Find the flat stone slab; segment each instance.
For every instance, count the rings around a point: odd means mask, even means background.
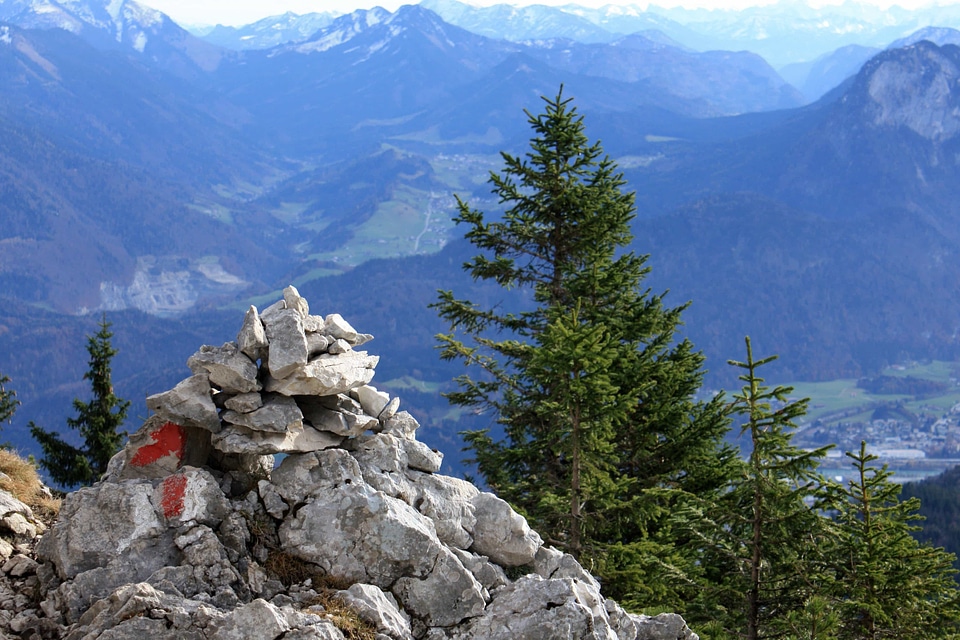
[[[212,437],[211,443],[214,448],[224,453],[239,454],[270,455],[280,453],[302,453],[318,451],[338,446],[342,443],[344,437],[328,432],[319,431],[307,425],[281,433],[273,432],[254,431],[231,425]]]
[[[355,387],[369,383],[374,375],[379,356],[371,356],[363,351],[352,351],[339,355],[324,354],[295,370],[284,379],[279,379],[272,375],[266,381],[264,386],[267,391],[280,393],[284,395],[317,396],[326,396],[344,393]]]
[[[263,406],[248,413],[241,413],[231,410],[226,411],[221,415],[224,422],[244,427],[254,431],[283,433],[289,430],[299,429],[303,427],[303,414],[293,398],[277,394],[265,394],[263,401]]]

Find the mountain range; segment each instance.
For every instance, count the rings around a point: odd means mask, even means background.
[[[231,41],[207,42],[132,0],[0,1],[0,147],[3,214],[0,229],[0,368],[25,404],[2,438],[29,448],[23,425],[31,418],[50,427],[70,414],[70,399],[83,392],[84,339],[105,311],[116,330],[118,393],[135,401],[180,379],[191,344],[229,341],[236,329],[221,324],[239,308],[275,298],[277,290],[294,282],[322,313],[341,312],[359,329],[378,336],[372,348],[385,356],[378,383],[401,396],[424,422],[425,441],[454,446],[459,420],[436,394],[457,373],[436,359],[432,336],[443,328],[428,307],[438,288],[453,288],[476,301],[522,305],[525,297],[474,283],[459,270],[471,251],[451,221],[454,193],[495,216],[499,208],[484,180],[501,166],[498,151],[523,152],[531,131],[523,111],[539,112],[541,95],[555,95],[561,84],[638,194],[634,249],[651,255],[649,284],[677,305],[692,299],[684,331],[707,354],[712,386],[730,382],[722,362],[739,355],[743,334],[751,334],[759,352],[783,354],[776,375],[811,378],[856,375],[904,357],[949,357],[957,350],[959,219],[960,48],[947,43],[952,31],[926,32],[942,44],[922,40],[883,50],[851,50],[847,59],[872,56],[811,104],[755,52],[697,51],[668,20],[567,9],[551,37],[492,37],[442,19],[436,10],[463,9],[452,3],[357,11],[343,16],[315,16],[317,29],[301,29],[290,16],[264,22]],[[530,9],[500,16],[501,23],[535,25]],[[613,24],[642,24],[643,29],[621,34]]]

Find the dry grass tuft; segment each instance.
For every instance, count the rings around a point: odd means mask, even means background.
[[[32,463],[10,450],[0,449],[0,488],[12,494],[17,499],[31,507],[36,513],[38,517],[45,519],[54,519],[59,512],[61,502],[60,498],[52,498],[44,489],[36,468]]]
[[[282,551],[271,550],[263,567],[269,576],[279,581],[286,587],[301,583],[309,579],[316,581],[321,574],[319,568]]]
[[[350,640],[375,640],[377,633],[377,627],[359,617],[357,612],[342,601],[337,591],[348,589],[353,583],[345,578],[327,575],[317,566],[299,559],[283,551],[274,550],[269,553],[263,569],[273,578],[278,580],[287,587],[311,580],[312,588],[319,593],[312,606],[321,606],[329,620]]]
[[[320,591],[315,603],[323,607],[325,614],[344,635],[349,640],[376,640],[377,630],[375,626],[359,617],[358,613],[342,601],[335,590],[325,589]]]

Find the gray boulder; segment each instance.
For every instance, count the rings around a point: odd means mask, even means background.
[[[528,575],[501,589],[481,616],[474,619],[464,632],[454,636],[460,640],[620,640],[609,624],[602,596],[591,586],[581,584],[571,579],[544,580],[536,575]]]
[[[245,315],[241,329],[237,337],[237,341],[240,351],[247,355],[251,360],[255,362],[261,358],[268,345],[268,341],[264,327],[256,307],[251,305]]]
[[[217,409],[212,399],[212,391],[207,374],[196,374],[177,384],[172,390],[147,397],[146,402],[147,408],[157,413],[161,418],[179,425],[201,428],[216,434],[220,429],[221,425]]]
[[[407,504],[364,485],[344,484],[316,496],[281,525],[279,532],[281,544],[293,555],[321,567],[326,574],[340,577],[354,583],[363,582],[386,588],[403,576],[426,577],[435,565],[441,546],[431,522],[421,516]]]
[[[225,411],[221,416],[223,421],[237,426],[241,426],[253,431],[281,433],[302,428],[304,416],[295,399],[277,394],[267,394],[262,397],[262,406],[248,413],[241,413],[231,410]]]
[[[430,627],[448,627],[456,625],[467,619],[482,615],[486,604],[485,590],[452,552],[443,548],[433,569],[425,578],[402,577],[395,582],[391,590],[403,605],[404,609]]]
[[[530,529],[525,519],[514,511],[506,502],[491,493],[482,492],[471,500],[475,510],[476,524],[472,533],[474,540],[471,550],[481,555],[487,556],[494,562],[504,567],[522,566],[531,563],[542,544],[540,536]]]
[[[300,313],[293,309],[283,309],[265,318],[266,332],[269,344],[268,348],[267,363],[270,375],[277,379],[283,379],[292,374],[307,363],[308,353],[307,343]]]
[[[285,395],[308,396],[331,396],[346,392],[355,387],[366,384],[372,380],[379,357],[371,356],[362,351],[351,351],[340,355],[322,354],[308,363],[297,366],[281,377],[276,374],[272,368],[265,384],[265,390]]]
[[[238,348],[237,344],[231,342],[218,347],[205,345],[187,360],[187,365],[194,374],[206,373],[211,384],[228,393],[245,393],[259,391],[261,386],[257,379],[258,369],[256,364]]]
[[[345,590],[339,592],[342,601],[355,610],[361,618],[375,626],[378,632],[396,640],[412,640],[412,636],[410,616],[399,608],[395,598],[390,592],[386,593],[376,586],[367,584],[356,584]]]
[[[343,437],[329,432],[319,431],[308,425],[303,425],[298,428],[292,428],[285,432],[272,432],[251,430],[238,426],[232,426],[211,437],[211,446],[221,452],[231,454],[261,456],[265,455],[310,452],[338,446],[342,443]]]

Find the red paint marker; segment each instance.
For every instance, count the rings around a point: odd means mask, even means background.
[[[138,450],[130,462],[132,466],[146,466],[170,455],[175,455],[178,461],[182,460],[184,456],[186,443],[186,432],[182,426],[167,422],[158,429],[150,434],[153,443],[142,447]]]
[[[184,509],[184,504],[185,492],[188,480],[184,475],[178,474],[166,478],[161,485],[161,508],[166,518],[172,518],[181,515]]]

